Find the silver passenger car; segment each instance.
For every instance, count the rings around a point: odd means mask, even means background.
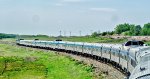
[[[141,62],[140,55],[141,57],[141,52],[149,49],[149,46],[144,46],[144,43],[141,41],[129,41],[124,44],[125,45],[117,44],[112,44],[98,43],[94,43],[78,42],[61,41],[48,41],[32,40],[21,40],[17,41],[17,44],[33,47],[39,47],[46,48],[57,49],[66,50],[70,51],[77,52],[84,54],[87,54],[94,57],[100,57],[102,59],[106,60],[116,66],[117,65],[121,66],[121,70],[122,69],[126,72],[127,72],[131,73],[134,69],[138,68],[141,63],[140,60]],[[132,78],[134,79],[134,77],[129,77],[132,79]],[[137,72],[136,70],[133,72]],[[134,74],[130,75],[133,76],[133,75]],[[138,66],[136,65],[139,64]],[[146,50],[143,50],[144,49]]]

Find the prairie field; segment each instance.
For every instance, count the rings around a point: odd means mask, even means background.
[[[1,44],[0,45],[0,79],[93,79],[93,71],[92,67],[84,64],[71,58],[72,57],[68,57],[57,54],[57,52],[54,52],[46,50],[40,50],[29,48],[19,47],[15,45]]]

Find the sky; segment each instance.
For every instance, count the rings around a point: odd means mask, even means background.
[[[150,0],[0,0],[0,32],[2,33],[23,34],[29,34],[33,35],[40,34],[45,34],[51,36],[56,36],[60,35],[60,30],[62,35],[70,36],[70,31],[72,35],[83,35],[91,34],[91,32],[97,31],[101,32],[108,31],[113,31],[117,24],[127,23],[141,25],[143,26],[143,24],[150,22],[150,4],[149,6]]]

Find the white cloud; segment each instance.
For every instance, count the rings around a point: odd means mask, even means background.
[[[116,12],[117,10],[118,9],[108,8],[90,8],[91,11],[95,11],[106,12]]]

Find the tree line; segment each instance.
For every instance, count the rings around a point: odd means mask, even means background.
[[[130,24],[128,23],[123,23],[125,24],[120,24],[115,27],[114,31],[110,31],[104,32],[101,33],[97,32],[92,33],[92,36],[96,37],[94,36],[100,36],[113,35],[117,34],[118,35],[133,36],[146,36],[150,35],[150,23],[147,23],[143,25],[145,26],[141,27],[141,25]]]
[[[0,39],[5,38],[16,38],[17,35],[13,34],[10,34],[0,33]]]

